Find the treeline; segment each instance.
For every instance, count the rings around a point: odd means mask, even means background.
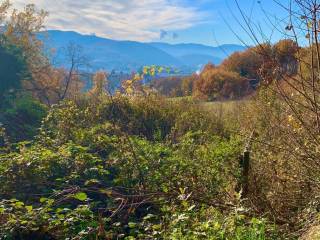
[[[192,96],[198,99],[213,101],[216,100],[239,99],[248,96],[253,93],[259,83],[262,82],[261,75],[265,75],[264,71],[270,71],[273,67],[268,59],[272,55],[278,67],[280,66],[282,74],[287,75],[296,75],[298,68],[298,62],[296,56],[299,49],[296,43],[292,40],[282,40],[273,45],[266,44],[256,47],[252,47],[242,52],[235,52],[226,59],[218,66],[216,66],[210,63],[206,65],[200,73],[184,77],[169,77],[156,79],[152,82],[151,86],[165,96],[172,97]]]
[[[89,92],[88,94],[100,92],[99,88],[108,89],[106,80],[107,74],[99,71],[95,74],[84,74],[83,69],[88,63],[80,47],[75,44],[69,44],[63,51],[68,62],[67,66],[56,68],[51,62],[52,56],[56,50],[54,49],[47,49],[39,38],[39,32],[44,31],[44,22],[48,14],[47,12],[36,9],[35,5],[27,5],[22,11],[12,10],[10,1],[3,1],[0,6],[0,23],[1,27],[0,42],[0,123],[6,130],[7,136],[14,142],[32,139],[38,132],[42,119],[46,116],[48,108],[62,101],[74,99],[85,91]],[[113,81],[114,74],[110,77]]]

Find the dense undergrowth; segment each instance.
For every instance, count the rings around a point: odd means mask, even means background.
[[[80,48],[72,44],[62,51],[70,61],[70,68],[57,68],[51,64],[50,49],[44,49],[43,42],[36,36],[44,30],[47,13],[27,4],[23,10],[12,9],[9,0],[0,3],[0,95],[0,239],[8,240],[19,239],[190,239],[246,240],[285,239],[318,240],[320,230],[320,180],[319,175],[320,167],[320,88],[319,3],[313,0],[291,1],[287,10],[290,21],[273,25],[285,29],[284,39],[275,44],[269,39],[258,40],[252,22],[239,8],[245,24],[237,23],[255,40],[245,52],[232,54],[219,66],[208,64],[201,73],[187,77],[163,79],[148,86],[141,84],[147,79],[158,78],[165,66],[146,66],[122,82],[120,88],[112,94],[108,85],[108,73],[101,71],[92,74],[92,88],[84,93],[82,80],[85,61]],[[250,153],[250,161],[239,161],[245,147]],[[178,98],[165,99],[157,95],[156,90],[167,97],[186,96],[182,100]],[[223,101],[227,99],[238,99],[234,102],[208,103],[203,101]]]
[[[0,239],[278,239],[274,225],[265,219],[254,217],[254,213],[244,206],[240,197],[239,189],[240,175],[239,158],[243,144],[242,139],[233,134],[221,119],[190,102],[172,102],[156,97],[129,98],[119,97],[82,98],[75,101],[66,101],[53,107],[43,121],[38,135],[31,141],[13,144],[7,143],[3,145],[0,157],[0,226]]]

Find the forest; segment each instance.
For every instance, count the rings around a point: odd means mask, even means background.
[[[31,4],[20,10],[14,9],[8,0],[0,3],[0,157],[0,240],[48,239],[91,240],[102,239],[159,239],[266,240],[287,239],[320,240],[320,54],[319,31],[320,3],[316,0],[292,0],[294,7],[289,8],[279,3],[291,16],[284,29],[285,37],[278,42],[259,41],[254,27],[246,14],[242,12],[243,26],[256,42],[256,46],[247,46],[246,50],[233,53],[219,65],[208,63],[198,75],[156,77],[167,69],[163,66],[145,66],[138,72],[130,74],[117,90],[111,89],[108,79],[109,73],[101,70],[85,76],[82,70],[87,61],[76,44],[70,44],[64,51],[69,62],[68,66],[58,67],[52,64],[50,56],[55,49],[47,49],[37,34],[45,31],[45,23],[48,13]],[[84,79],[91,82],[90,87],[85,87]],[[146,78],[153,80],[149,83],[143,83]]]

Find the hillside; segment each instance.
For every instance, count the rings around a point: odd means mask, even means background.
[[[224,45],[220,47],[213,47],[197,44],[178,44],[174,45],[163,43],[145,43],[130,41],[120,41],[103,38],[92,35],[83,35],[76,32],[52,30],[40,35],[40,39],[44,40],[47,47],[56,49],[57,53],[55,57],[55,62],[59,65],[65,65],[67,61],[63,49],[71,42],[75,43],[83,48],[83,53],[87,58],[93,70],[102,69],[109,71],[113,70],[127,72],[135,71],[145,65],[157,65],[168,66],[181,69],[184,73],[189,73],[197,70],[202,66],[210,62],[218,64],[232,52],[243,50],[244,46],[234,45]]]
[[[215,60],[221,60],[227,57],[233,53],[237,51],[241,51],[245,50],[245,47],[240,45],[228,44],[220,45],[222,46],[213,47],[200,44],[195,44],[191,43],[187,44],[171,44],[156,42],[152,43],[150,43],[150,45],[162,50],[171,55],[177,57],[182,57],[186,55],[194,55],[192,54],[200,55],[204,55],[214,57],[217,59]]]

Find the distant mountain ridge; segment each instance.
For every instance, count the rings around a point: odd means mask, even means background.
[[[212,47],[199,44],[171,44],[155,42],[146,43],[131,41],[123,41],[113,40],[92,35],[83,35],[79,33],[70,31],[65,31],[51,30],[44,34],[40,33],[39,37],[44,41],[46,46],[57,50],[57,55],[56,60],[58,65],[62,66],[67,64],[67,60],[61,50],[72,42],[82,47],[83,53],[88,59],[93,71],[100,69],[110,71],[114,70],[117,71],[130,72],[139,70],[142,66],[149,65],[155,65],[168,66],[181,69],[186,72],[193,72],[209,62],[219,64],[222,60],[235,51],[243,51],[245,47],[238,45],[223,45],[219,47]]]
[[[230,44],[226,44],[216,47],[207,46],[207,45],[188,43],[176,44],[172,44],[156,42],[153,42],[149,44],[160,49],[177,57],[180,57],[185,55],[198,54],[214,56],[214,57],[222,59],[226,58],[229,55],[236,51],[240,51],[245,50],[245,47],[244,47],[240,45]]]

